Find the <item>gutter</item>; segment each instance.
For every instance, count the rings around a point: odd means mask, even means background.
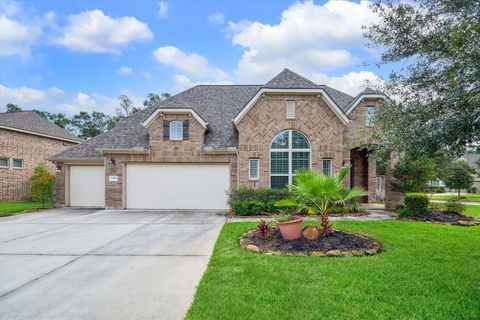
[[[202,150],[203,153],[208,154],[237,154],[238,150],[236,147],[219,148],[207,147],[203,147]]]
[[[145,149],[145,148],[138,147],[136,148],[96,148],[93,150],[100,152],[101,155],[110,154],[150,154],[150,150]]]
[[[84,140],[75,140],[66,138],[62,138],[57,136],[47,135],[49,134],[44,134],[26,130],[15,128],[3,125],[0,125],[0,129],[2,129],[20,132],[29,134],[39,136],[45,137],[57,140],[62,141],[70,142],[78,144],[85,142]]]

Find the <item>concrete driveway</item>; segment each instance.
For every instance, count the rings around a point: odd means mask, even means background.
[[[0,319],[182,319],[191,303],[196,288],[206,267],[225,217],[220,212],[194,211],[112,211],[81,209],[52,209],[52,210],[0,219]]]

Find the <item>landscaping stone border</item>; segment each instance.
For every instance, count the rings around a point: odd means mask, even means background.
[[[332,250],[325,252],[320,251],[302,252],[263,251],[261,248],[251,242],[248,236],[257,231],[255,230],[251,230],[244,233],[240,236],[239,243],[240,247],[248,251],[252,252],[266,255],[279,256],[304,256],[327,257],[351,257],[370,256],[375,255],[379,253],[384,249],[380,242],[368,236],[362,234],[354,233],[349,233],[356,236],[364,238],[373,241],[373,248],[362,250],[340,251],[342,250]]]

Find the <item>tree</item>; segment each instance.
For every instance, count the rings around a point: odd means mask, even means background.
[[[51,113],[47,111],[41,111],[34,109],[33,111],[35,112],[46,119],[65,129],[70,132],[72,132],[76,130],[73,126],[72,120],[65,115],[67,114],[62,113],[54,114],[56,113]]]
[[[289,189],[292,195],[290,198],[278,201],[276,205],[284,207],[294,207],[301,212],[306,212],[309,214],[320,214],[323,231],[323,235],[326,236],[333,234],[332,228],[329,222],[328,215],[333,207],[340,205],[344,206],[346,202],[355,200],[367,194],[363,189],[356,187],[347,190],[343,186],[342,181],[350,169],[350,166],[345,166],[336,176],[325,176],[321,171],[307,170],[296,171],[295,184],[289,185]]]
[[[385,48],[380,60],[380,64],[406,65],[397,72],[393,72],[387,82],[379,89],[394,99],[383,102],[375,112],[375,121],[378,135],[389,150],[395,150],[418,155],[429,155],[440,149],[446,148],[453,151],[458,155],[462,154],[466,145],[480,139],[480,63],[480,17],[477,1],[437,0],[415,0],[402,3],[387,2],[378,0],[371,8],[379,16],[379,20],[366,27],[365,35],[372,47]]]
[[[34,168],[34,173],[30,180],[30,193],[34,201],[42,203],[42,208],[45,208],[45,203],[53,200],[53,194],[55,177],[41,164]]]
[[[73,117],[71,121],[76,130],[79,137],[85,139],[91,138],[103,133],[111,127],[115,121],[110,116],[106,115],[102,112],[94,111],[90,114],[87,112],[82,111]]]
[[[475,168],[469,165],[469,163],[465,161],[457,161],[452,165],[450,169],[450,173],[445,178],[444,182],[447,187],[451,189],[456,189],[460,198],[460,189],[468,189],[472,187],[474,178],[472,177],[476,172]]]
[[[404,192],[421,192],[427,190],[427,183],[435,178],[435,169],[433,161],[425,156],[417,159],[406,157],[400,160],[396,165],[392,173],[394,178],[392,182],[392,185],[396,190]]]
[[[9,113],[18,112],[22,111],[22,108],[15,104],[9,103],[6,106],[6,112]]]
[[[117,111],[117,116],[122,117],[127,117],[140,110],[142,109],[134,106],[133,102],[127,95],[123,94],[118,97],[118,99],[120,102],[120,108],[117,108],[116,113]]]
[[[149,93],[143,103],[144,106],[147,107],[151,107],[162,101],[167,99],[171,97],[171,94],[167,93],[162,93],[160,97],[158,94],[153,93]]]

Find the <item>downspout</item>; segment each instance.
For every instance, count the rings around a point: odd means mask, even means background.
[[[239,187],[239,177],[240,171],[239,167],[240,163],[239,158],[239,150],[238,148],[236,153],[237,157],[237,180],[236,184],[237,186],[237,190]]]

